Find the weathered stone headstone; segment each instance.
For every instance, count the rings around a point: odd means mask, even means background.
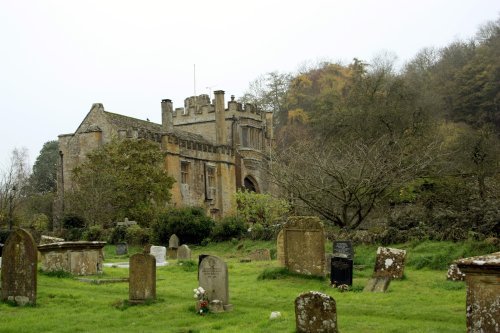
[[[128,254],[128,247],[127,243],[119,243],[117,244],[116,245],[116,255],[124,255]]]
[[[152,300],[156,299],[156,260],[154,256],[150,254],[135,254],[130,257],[129,266],[130,264],[129,273],[129,302],[134,303],[141,303],[149,299]]]
[[[177,235],[173,234],[169,239],[169,248],[178,248],[179,246],[179,239]]]
[[[322,293],[313,291],[310,291],[299,295],[295,300],[295,306],[296,328],[297,332],[312,333],[322,332],[325,333],[334,333],[338,332],[337,324],[336,303],[332,297]]]
[[[337,240],[333,242],[333,256],[338,257],[346,257],[349,259],[353,260],[354,258],[354,250],[352,244],[352,242],[348,240]]]
[[[42,235],[40,241],[39,245],[52,244],[50,243],[64,242],[64,239],[62,238],[52,237],[50,236]]]
[[[285,265],[290,271],[307,275],[311,275],[324,276],[325,256],[325,243],[324,230],[320,220],[316,217],[290,217],[285,225],[283,229],[284,235],[284,247]]]
[[[331,271],[330,280],[332,285],[345,285],[352,286],[353,272],[353,260],[347,258],[341,257],[333,257],[331,261]]]
[[[368,282],[363,291],[366,292],[386,292],[389,286],[391,279],[387,277],[377,277],[375,278],[371,278]]]
[[[454,281],[464,281],[465,279],[465,274],[462,273],[456,264],[451,264],[447,272],[447,280]]]
[[[218,257],[209,255],[201,255],[198,270],[199,286],[203,287],[206,291],[206,293],[209,302],[215,300],[220,300],[226,309],[229,304],[228,272],[226,263]]]
[[[249,259],[250,259],[253,261],[270,261],[271,259],[270,249],[257,249],[249,255]]]
[[[18,229],[11,232],[4,246],[2,258],[3,263],[1,277],[1,293],[3,301],[12,301],[19,305],[36,305],[37,287],[37,250],[35,242],[30,233],[23,229]]]
[[[179,247],[177,253],[177,259],[180,260],[191,260],[191,252],[190,248],[186,245],[184,244]]]
[[[467,285],[466,312],[467,332],[500,332],[500,252],[496,252],[488,255],[467,258],[456,261],[459,269],[465,274],[465,278]]]
[[[177,259],[178,253],[177,255],[178,249],[179,248],[168,248],[167,251],[167,257],[170,259]]]
[[[391,248],[379,247],[377,250],[377,254],[373,277],[388,277],[392,279],[399,279],[403,277],[405,264],[406,251],[398,249]]]
[[[154,256],[157,264],[161,264],[165,263],[166,257],[166,247],[162,246],[156,246],[152,245],[150,248],[150,254]]]
[[[277,259],[279,266],[284,267],[285,265],[284,246],[284,231],[282,230],[278,233],[277,238],[277,244],[276,253]]]

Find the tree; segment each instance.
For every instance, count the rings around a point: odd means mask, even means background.
[[[170,198],[170,190],[174,181],[166,172],[163,166],[164,158],[159,146],[155,143],[145,140],[115,140],[88,155],[86,161],[80,166],[73,170],[76,187],[68,199],[71,211],[84,217],[88,224],[107,226],[117,219],[131,218],[137,220],[142,226],[148,226],[158,210],[165,207],[165,205]]]
[[[47,141],[43,146],[33,166],[33,172],[30,179],[32,190],[37,193],[43,193],[54,192],[56,191],[57,177],[57,165],[59,157],[59,152],[58,141]]]

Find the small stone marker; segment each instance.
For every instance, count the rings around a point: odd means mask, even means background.
[[[169,239],[169,248],[178,248],[179,246],[179,239],[177,235],[173,234]]]
[[[457,265],[455,264],[451,264],[447,272],[447,280],[454,281],[464,281],[465,279],[465,274],[461,272]]]
[[[277,237],[277,246],[276,250],[277,259],[279,266],[284,267],[285,267],[284,245],[284,233],[282,229],[278,234]]]
[[[467,285],[466,308],[466,314],[467,332],[500,332],[500,251],[492,254],[462,259],[455,261],[459,269],[465,274],[465,278]]]
[[[363,291],[366,292],[386,292],[389,286],[391,279],[387,277],[377,277],[375,278],[371,278],[368,282]]]
[[[377,256],[374,271],[373,277],[388,277],[392,279],[400,279],[403,277],[404,271],[406,252],[405,250],[396,249],[392,248],[379,247],[377,250]]]
[[[271,260],[271,256],[270,251],[269,249],[257,249],[249,255],[249,258],[253,261],[269,261]]]
[[[322,332],[325,333],[338,333],[337,325],[336,302],[332,297],[322,293],[313,291],[303,293],[295,299],[295,306],[296,328],[297,332],[312,333]]]
[[[190,248],[186,245],[184,244],[179,247],[177,251],[177,259],[180,260],[191,260],[191,252]]]
[[[290,271],[306,275],[324,276],[325,258],[325,239],[323,226],[317,217],[300,217],[289,217],[283,229],[284,233],[284,245],[285,265]]]
[[[209,255],[201,255],[199,259],[198,275],[199,285],[205,289],[208,300],[210,302],[214,300],[220,300],[224,306],[224,310],[228,310],[229,306],[228,272],[226,263],[218,257]]]
[[[337,286],[341,285],[345,285],[352,286],[353,272],[353,260],[348,258],[338,257],[333,257],[331,261],[331,273],[330,278],[331,284]]]
[[[165,263],[166,255],[166,247],[162,246],[156,246],[152,245],[150,248],[150,254],[154,256],[157,264],[163,264]]]
[[[353,249],[352,242],[348,240],[338,240],[333,242],[333,256],[340,257],[346,257],[349,259],[353,260],[354,258],[354,251]]]
[[[116,246],[116,255],[124,255],[128,254],[128,247],[127,243],[118,243]]]
[[[149,299],[152,300],[156,299],[156,260],[154,256],[150,254],[139,254],[131,255],[129,263],[130,264],[129,273],[129,302],[134,303],[141,303]]]
[[[34,240],[31,234],[22,228],[11,232],[4,246],[2,258],[3,263],[1,277],[1,293],[3,301],[12,301],[19,305],[36,305],[37,287],[37,248]]]

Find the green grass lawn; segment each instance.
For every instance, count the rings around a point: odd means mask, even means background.
[[[341,292],[331,288],[326,280],[311,279],[289,276],[279,279],[257,279],[263,271],[277,266],[277,261],[240,263],[239,259],[247,255],[253,248],[274,248],[274,243],[245,241],[238,249],[238,243],[230,242],[194,248],[194,259],[200,253],[220,255],[227,261],[229,273],[230,301],[234,306],[234,311],[220,314],[210,314],[204,317],[195,314],[194,307],[193,289],[197,287],[197,264],[179,265],[176,260],[170,260],[170,265],[157,268],[157,301],[147,305],[127,306],[128,283],[92,284],[77,281],[71,277],[58,277],[39,274],[37,305],[33,307],[15,307],[4,303],[0,304],[0,332],[180,332],[295,332],[294,299],[302,292],[313,290],[320,291],[332,296],[337,302],[339,332],[465,332],[465,283],[446,281],[446,270],[415,269],[416,263],[406,267],[404,280],[392,281],[387,293],[364,293],[360,291],[372,274],[376,246],[356,247],[356,263],[366,265],[365,269],[354,271],[353,291]],[[426,248],[435,253],[449,252],[450,246],[455,249],[458,244],[436,243],[403,245],[409,252],[409,261],[424,257],[432,260],[432,252],[425,252]],[[105,273],[97,278],[122,278],[128,276],[128,269],[118,268],[105,268]],[[106,262],[128,261],[127,256],[117,257],[113,255],[114,247],[106,246]],[[275,320],[269,320],[270,311],[281,311],[282,317]],[[140,248],[132,248],[131,252],[140,251]]]

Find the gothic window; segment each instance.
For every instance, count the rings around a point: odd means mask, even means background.
[[[214,200],[216,195],[216,170],[214,165],[206,163],[205,166],[205,179],[206,199],[209,200]]]

